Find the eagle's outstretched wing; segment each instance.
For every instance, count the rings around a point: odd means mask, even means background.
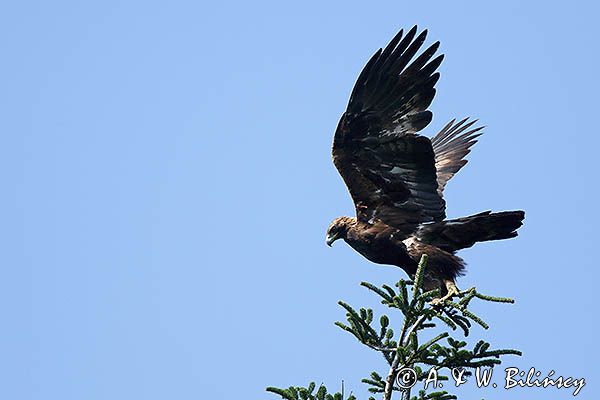
[[[480,131],[484,128],[483,126],[470,129],[478,120],[468,122],[468,117],[456,123],[455,119],[451,121],[431,140],[435,157],[435,165],[437,173],[438,195],[442,196],[443,191],[448,181],[468,162],[464,157],[470,153],[470,149],[477,141],[476,139],[481,135]]]
[[[432,58],[439,46],[438,41],[414,58],[425,41],[427,30],[417,35],[415,26],[405,36],[401,30],[392,40],[385,49],[377,51],[361,72],[352,92],[346,112],[342,115],[334,137],[333,152],[334,163],[342,176],[354,201],[358,219],[369,223],[379,219],[409,234],[419,223],[445,219],[445,203],[438,190],[434,151],[430,139],[416,134],[430,123],[433,114],[427,110],[435,95],[434,85],[440,77],[436,71],[443,59],[442,55]]]

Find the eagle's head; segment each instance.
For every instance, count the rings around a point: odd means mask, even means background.
[[[349,228],[356,223],[355,218],[349,217],[339,217],[333,220],[329,227],[327,231],[326,238],[326,245],[330,246],[338,239],[345,239]]]

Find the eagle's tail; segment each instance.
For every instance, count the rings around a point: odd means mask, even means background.
[[[517,229],[522,225],[525,214],[524,211],[510,211],[493,213],[488,211],[470,216],[457,219],[438,222],[421,226],[417,233],[417,237],[422,241],[438,247],[446,251],[455,251],[461,249],[470,247],[477,242],[506,239],[517,236]]]

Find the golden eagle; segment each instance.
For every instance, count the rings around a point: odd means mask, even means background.
[[[399,266],[412,277],[422,254],[430,256],[423,283],[426,290],[439,288],[446,299],[458,293],[454,280],[464,272],[465,262],[455,254],[458,250],[470,247],[477,242],[503,239],[515,237],[524,217],[524,211],[494,212],[488,211],[462,218],[446,220],[443,192],[445,185],[467,162],[464,158],[476,142],[482,127],[474,127],[475,122],[467,119],[450,121],[433,139],[417,134],[432,120],[432,114],[428,109],[435,95],[435,85],[439,78],[438,70],[444,55],[433,58],[439,46],[438,41],[416,56],[426,39],[427,30],[418,34],[416,25],[404,35],[402,29],[384,49],[379,49],[370,59],[360,74],[354,87],[346,110],[341,117],[334,136],[332,154],[334,163],[349,190],[355,206],[356,217],[338,217],[328,228],[326,241],[329,246],[337,239],[343,239],[354,249],[374,263]]]

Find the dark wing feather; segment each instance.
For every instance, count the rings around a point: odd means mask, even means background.
[[[456,123],[454,119],[446,125],[431,141],[435,155],[435,165],[437,172],[438,193],[441,197],[446,184],[468,161],[464,157],[470,153],[470,149],[477,141],[476,139],[483,133],[479,133],[484,127],[478,127],[470,129],[478,120],[474,120],[468,123],[468,117]]]
[[[358,218],[365,222],[372,222],[378,218],[409,233],[418,223],[441,220],[445,217],[445,204],[438,191],[434,152],[429,138],[415,134],[431,122],[432,114],[427,110],[435,95],[434,85],[440,77],[436,71],[444,56],[433,57],[439,46],[439,42],[434,43],[415,58],[425,40],[427,31],[418,34],[415,26],[405,36],[401,30],[384,49],[380,49],[368,62],[359,76],[352,92],[346,112],[342,115],[334,137],[333,159],[349,190],[355,204]]]

